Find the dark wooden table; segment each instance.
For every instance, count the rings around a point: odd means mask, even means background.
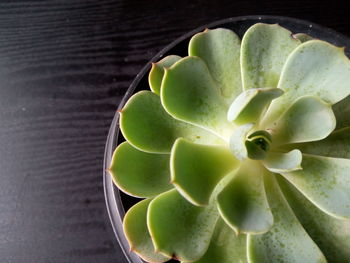
[[[237,0],[233,1],[177,0],[126,0],[122,1],[100,0],[12,1],[1,0],[0,5],[0,232],[0,262],[22,263],[72,262],[77,263],[104,262],[126,262],[114,237],[107,215],[104,200],[102,181],[102,164],[105,142],[110,123],[120,100],[136,74],[153,55],[170,42],[184,33],[208,22],[232,16],[259,14],[290,16],[313,21],[350,36],[350,21],[345,1],[299,1],[256,1]]]

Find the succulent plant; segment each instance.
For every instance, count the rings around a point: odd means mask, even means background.
[[[350,262],[350,98],[350,63],[343,49],[321,40],[314,39],[304,34],[293,34],[282,26],[258,23],[248,29],[241,40],[232,30],[219,28],[198,33],[190,39],[187,57],[169,56],[153,64],[149,76],[150,91],[141,91],[131,97],[120,112],[120,127],[126,142],[120,144],[114,153],[110,171],[116,185],[129,195],[144,198],[127,212],[124,221],[124,230],[132,250],[147,262],[164,262],[172,258],[184,262],[208,263],[263,262],[296,262],[300,263],[323,262]]]

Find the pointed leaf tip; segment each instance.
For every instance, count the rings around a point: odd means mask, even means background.
[[[165,57],[161,60],[159,62],[153,63],[150,71],[148,79],[150,88],[155,94],[160,95],[161,84],[163,79],[164,74],[167,68],[168,68],[182,58],[180,57],[175,55],[172,55]]]
[[[271,24],[257,23],[249,28],[243,36],[241,50],[241,66],[243,85],[245,90],[253,88],[270,87],[276,88],[283,66],[289,55],[300,43],[300,41],[292,38],[290,31],[276,24],[272,25]]]
[[[233,31],[223,28],[218,28],[210,30],[206,30],[193,36],[190,41],[188,49],[189,56],[196,56],[201,58],[206,63],[213,78],[220,89],[222,95],[227,103],[231,103],[233,99],[237,96],[242,89],[241,86],[241,79],[239,58],[240,56],[240,39]]]

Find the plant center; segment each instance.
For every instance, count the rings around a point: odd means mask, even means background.
[[[258,130],[249,135],[246,139],[245,144],[248,154],[249,159],[260,160],[265,159],[265,158],[270,147],[270,144],[272,141],[271,135],[266,131],[264,130]]]

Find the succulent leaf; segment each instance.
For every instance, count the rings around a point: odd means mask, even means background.
[[[241,66],[243,85],[245,90],[253,88],[269,87],[276,88],[283,66],[289,55],[301,42],[297,39],[293,38],[290,31],[276,24],[272,25],[258,23],[249,28],[243,36],[241,50]]]
[[[290,172],[282,172],[281,174],[321,210],[330,215],[339,218],[346,219],[350,219],[350,159],[332,158],[303,154],[302,170]]]
[[[304,33],[296,33],[298,34],[293,34],[293,37],[299,40],[303,43],[309,41],[309,40],[313,40],[314,38]]]
[[[152,63],[152,67],[150,72],[149,75],[149,80],[148,78],[150,88],[155,94],[160,95],[160,93],[161,85],[164,74],[164,68],[168,68],[182,58],[180,56],[172,55],[171,55],[164,58],[158,62],[156,63]]]
[[[275,122],[270,126],[268,130],[271,130],[274,145],[285,144],[320,140],[328,136],[334,129],[336,125],[336,120],[334,114],[330,105],[315,97],[310,96],[306,96],[300,98],[293,103],[289,109]]]
[[[201,206],[209,204],[209,200],[216,186],[223,177],[238,167],[239,162],[232,154],[227,147],[223,146],[205,145],[196,144],[185,140],[186,139],[179,138],[174,144],[171,154],[171,180],[176,189],[189,201],[193,204]]]
[[[235,129],[233,133],[230,138],[229,146],[231,151],[237,159],[241,161],[245,160],[248,156],[248,153],[247,148],[245,144],[246,138],[249,132],[254,127],[254,123],[247,123]]]
[[[152,199],[146,199],[139,202],[130,209],[129,209],[124,218],[123,224],[124,232],[131,247],[130,250],[136,253],[143,259],[148,262],[157,263],[161,263],[169,260],[169,257],[158,253],[154,252],[154,249],[151,237],[148,231],[147,224],[147,212],[149,204]]]
[[[292,35],[290,31],[279,26],[258,23],[247,30],[241,44],[236,34],[227,29],[206,30],[192,37],[189,44],[189,57],[169,56],[152,65],[148,81],[152,91],[142,91],[132,96],[120,112],[120,128],[127,141],[118,146],[113,156],[110,172],[116,185],[131,196],[150,198],[140,202],[128,211],[124,220],[124,229],[131,248],[148,262],[162,263],[170,258],[183,262],[206,263],[270,263],[284,262],[293,263],[332,262],[349,262],[350,252],[350,63],[343,49],[301,33]]]
[[[172,188],[170,181],[170,169],[169,164],[170,154],[156,154],[143,152],[138,150],[131,146],[127,141],[118,146],[113,155],[111,166],[109,170],[116,185],[122,190],[130,195],[138,197],[152,197],[157,195]]]
[[[230,103],[240,93],[242,89],[240,69],[240,40],[234,32],[230,30],[222,28],[211,30],[206,30],[193,36],[190,41],[189,46],[189,56],[197,56],[205,61],[213,78],[220,86],[222,96]]]
[[[243,234],[236,236],[232,229],[228,227],[226,223],[221,219],[219,219],[216,225],[215,230],[208,249],[204,256],[200,259],[192,263],[211,263],[215,262],[226,263],[248,263],[247,259],[246,250],[246,235]]]
[[[344,48],[339,48],[321,40],[311,40],[302,44],[291,53],[283,68],[280,79],[277,87],[285,91],[284,95],[272,103],[267,114],[265,122],[270,123],[286,110],[291,103],[299,97],[306,95],[316,96],[331,104],[335,104],[349,95],[350,91],[348,83],[350,82],[350,61],[344,53]]]
[[[350,220],[342,220],[328,215],[320,210],[309,201],[305,197],[283,178],[279,177],[279,183],[284,194],[290,205],[298,218],[311,237],[324,253],[329,262],[340,263],[347,262],[350,257]]]
[[[273,99],[277,98],[283,94],[282,90],[274,88],[257,88],[247,90],[238,95],[231,105],[228,111],[227,116],[228,121],[233,121],[237,124],[242,125],[251,122],[255,122],[259,121],[260,117],[265,111]]]
[[[161,93],[161,97],[162,103],[166,111],[175,118],[195,125],[211,131],[216,134],[224,138],[228,136],[234,126],[226,120],[226,114],[228,106],[225,102],[217,85],[212,78],[204,61],[197,57],[185,57],[166,71],[162,84]]]
[[[185,199],[174,189],[157,196],[150,204],[147,219],[148,228],[151,235],[156,250],[168,256],[181,261],[194,261],[199,259],[204,255],[208,248],[211,238],[213,234],[218,216],[217,208],[214,204],[204,207],[194,206]]]
[[[301,262],[316,263],[327,262],[322,253],[304,229],[297,219],[283,195],[279,187],[273,174],[266,174],[265,178],[265,184],[268,201],[275,219],[272,229],[266,233],[258,235],[248,234],[248,257],[250,263],[263,263],[280,262],[297,263]]]
[[[219,211],[222,217],[225,221],[235,232],[238,235],[242,233],[263,233],[269,230],[273,224],[273,217],[266,198],[263,179],[263,167],[255,162],[250,161],[246,161],[239,169],[226,187],[218,194],[217,199]]]
[[[265,168],[272,172],[276,173],[289,172],[293,171],[300,170],[302,169],[301,165],[302,161],[302,154],[298,148],[287,153],[283,153],[271,152],[266,156],[268,157],[261,162],[264,164]]]
[[[133,146],[143,151],[154,153],[170,153],[171,148],[176,139],[180,137],[183,137],[191,141],[202,143],[222,143],[218,137],[202,129],[186,123],[184,123],[173,118],[164,110],[161,104],[159,96],[149,91],[141,91],[132,96],[121,111],[120,122],[120,127],[123,134],[127,141]]]
[[[328,157],[343,158],[350,159],[350,127],[347,127],[340,130],[337,130],[329,136],[321,141],[304,143],[302,144],[293,145],[290,147],[296,147],[300,149],[303,153]]]

